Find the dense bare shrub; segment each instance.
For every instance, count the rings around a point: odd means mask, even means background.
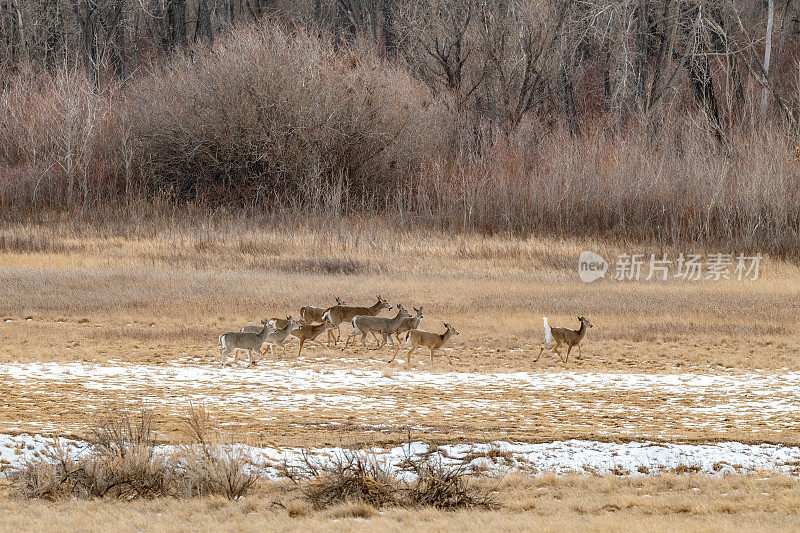
[[[283,475],[297,483],[305,497],[313,507],[320,509],[342,504],[367,503],[371,508],[392,505],[411,507],[428,506],[448,510],[472,507],[492,508],[497,505],[487,490],[469,482],[466,467],[449,467],[433,456],[407,457],[400,466],[413,475],[410,480],[402,479],[396,475],[389,464],[381,462],[367,452],[346,450],[331,459],[313,459],[306,455],[300,465],[283,465]]]
[[[156,452],[151,412],[143,410],[134,422],[126,414],[110,416],[95,427],[89,449],[76,452],[70,451],[57,440],[39,459],[11,472],[9,476],[17,491],[22,497],[52,499],[63,497],[96,498],[107,497],[130,499],[166,496],[190,497],[204,495],[221,495],[231,499],[237,499],[249,491],[256,482],[256,477],[247,470],[250,465],[249,457],[238,447],[217,445],[209,435],[207,412],[201,408],[191,412],[186,422],[189,433],[196,439],[173,456]]]
[[[306,205],[309,200],[338,206],[354,199],[370,206],[382,204],[398,190],[402,181],[419,168],[422,155],[436,150],[431,128],[437,117],[424,88],[403,71],[381,62],[362,49],[335,48],[330,40],[317,38],[300,29],[287,30],[276,24],[239,32],[209,53],[199,54],[189,66],[181,61],[140,81],[129,91],[128,120],[137,143],[132,160],[145,181],[158,189],[170,189],[178,198],[203,198],[217,204],[236,203]]]
[[[408,483],[405,497],[410,505],[434,507],[438,509],[451,510],[476,507],[492,508],[498,505],[489,491],[470,483],[467,476],[467,466],[450,467],[443,464],[441,458],[432,456],[422,459],[416,459],[410,458],[405,461],[405,467],[415,475],[414,479]]]
[[[376,507],[397,503],[399,482],[388,464],[378,461],[374,456],[354,451],[346,450],[329,460],[315,460],[305,455],[301,465],[283,465],[283,475],[295,482],[299,483],[304,496],[317,509],[352,501],[360,501]]]
[[[597,237],[687,248],[696,246],[734,252],[763,252],[796,258],[800,249],[799,170],[794,147],[796,102],[767,82],[781,113],[759,115],[754,98],[760,91],[759,60],[738,22],[758,19],[727,4],[711,14],[692,3],[661,4],[608,2],[595,4],[514,2],[475,7],[456,13],[459,1],[419,0],[398,6],[398,46],[411,65],[380,57],[370,45],[275,22],[236,30],[228,37],[140,73],[122,87],[110,83],[97,92],[80,72],[49,74],[22,70],[3,84],[0,97],[0,214],[5,220],[71,218],[135,235],[156,232],[162,224],[244,215],[270,224],[330,226],[333,220],[377,215],[408,228],[435,227],[448,231]],[[351,274],[370,270],[368,265],[322,261],[284,267]],[[562,53],[573,59],[566,70]],[[713,88],[716,112],[709,108]],[[572,111],[560,109],[572,98]]]
[[[10,475],[21,495],[25,497],[53,499],[65,496],[75,496],[84,498],[105,497],[115,497],[129,499],[170,495],[176,479],[175,471],[166,458],[154,454],[153,431],[151,425],[152,418],[149,412],[143,411],[135,424],[126,415],[102,422],[94,431],[95,437],[90,450],[80,456],[76,456],[56,441],[52,449],[46,451],[43,458],[28,463]]]

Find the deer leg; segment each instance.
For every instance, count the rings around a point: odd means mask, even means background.
[[[568,360],[569,355],[573,346],[572,344],[568,344],[568,351],[564,360],[564,362],[565,364]]]
[[[374,339],[378,345],[378,349],[382,346],[381,343],[381,341],[379,340],[377,335],[375,331],[371,331],[372,335]]]
[[[352,335],[348,335],[348,339],[347,337],[346,342],[344,348],[346,349],[348,346],[350,339]],[[330,336],[330,331],[329,334]]]
[[[305,339],[300,339],[299,349],[298,354],[298,358],[299,358],[302,351],[303,346],[305,341]]]
[[[579,356],[576,358],[580,359],[582,358],[582,354],[580,346],[580,344],[578,344],[579,352]]]
[[[409,350],[407,354],[407,366],[410,365],[410,361],[412,352],[417,348],[412,346]]]
[[[391,334],[390,333],[389,337],[392,341],[393,354],[392,358],[387,362],[391,363],[395,359],[398,354],[399,350],[399,342],[398,345],[395,345],[394,341],[391,336]]]
[[[430,348],[430,361],[431,367],[433,364],[433,359],[434,349],[432,348]]]
[[[380,349],[383,345],[380,340],[379,340],[375,331],[371,331],[371,333],[377,345],[375,349],[374,347],[374,350],[380,350]]]
[[[536,358],[535,358],[533,362],[538,362],[538,361],[542,354],[545,348],[545,346],[540,346],[540,352]]]

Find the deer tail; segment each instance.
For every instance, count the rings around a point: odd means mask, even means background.
[[[554,341],[552,334],[551,328],[548,321],[547,317],[543,317],[543,321],[545,333],[545,343],[549,343]]]

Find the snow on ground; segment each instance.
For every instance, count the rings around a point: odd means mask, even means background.
[[[591,434],[671,442],[690,436],[695,442],[709,431],[759,433],[761,439],[795,444],[787,436],[800,425],[800,372],[724,374],[660,374],[557,371],[513,372],[449,372],[362,369],[352,368],[353,359],[301,359],[264,361],[257,367],[221,367],[183,359],[164,365],[126,363],[112,360],[102,363],[12,363],[0,365],[0,380],[15,399],[0,423],[0,431],[65,433],[85,430],[85,415],[100,411],[111,400],[133,407],[144,403],[172,415],[184,414],[188,402],[202,403],[222,420],[233,415],[261,424],[279,423],[300,426],[340,425],[349,420],[368,428],[408,426],[484,430],[489,438],[523,430],[540,434],[543,428],[561,427],[567,435]],[[53,418],[51,412],[72,413],[72,417]],[[351,366],[334,366],[341,361]]]
[[[736,473],[771,472],[800,475],[800,447],[786,447],[766,444],[752,445],[730,442],[702,445],[658,444],[646,442],[633,442],[622,444],[575,440],[539,444],[498,442],[483,444],[461,444],[432,447],[420,441],[388,449],[374,448],[366,451],[370,456],[400,472],[405,458],[428,455],[448,466],[466,466],[469,472],[497,475],[515,471],[532,474],[549,473],[576,473],[634,475],[655,474],[666,471],[688,471],[716,475]],[[0,434],[0,468],[14,468],[46,457],[46,449],[53,446],[54,438],[26,434],[14,435]],[[299,465],[303,458],[304,450],[297,448],[250,447],[238,444],[234,446],[250,456],[257,472],[266,477],[278,480],[280,464]],[[315,448],[305,451],[313,461],[322,462],[329,461],[346,452],[341,448]],[[61,438],[58,443],[72,455],[90,453],[91,447],[85,442]],[[159,446],[156,452],[170,454],[175,450],[172,446]]]

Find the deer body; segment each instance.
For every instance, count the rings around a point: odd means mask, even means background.
[[[378,295],[378,300],[373,306],[367,307],[362,307],[338,305],[326,309],[322,317],[323,319],[327,318],[337,329],[341,323],[350,322],[357,316],[361,315],[376,316],[382,309],[390,310],[391,306]],[[332,331],[328,331],[329,344],[333,336]],[[334,344],[338,343],[338,338],[334,340]]]
[[[302,325],[297,329],[292,332],[292,335],[298,338],[300,342],[300,345],[298,353],[298,358],[300,355],[305,341],[315,340],[323,331],[330,331],[336,327],[326,318],[322,323],[316,325],[307,323]]]
[[[395,336],[399,344],[400,340],[400,335],[408,331],[418,328],[422,318],[423,318],[422,305],[419,309],[413,308],[416,313],[413,317],[408,317],[403,319],[400,324],[395,331]]]
[[[313,306],[305,306],[300,308],[300,318],[301,322],[308,323],[306,324],[323,322],[323,315],[327,309]],[[338,306],[344,306],[345,304],[337,295],[336,300]]]
[[[286,327],[289,323],[289,319],[282,319],[274,317],[267,320],[269,326],[270,326],[274,329],[282,329]],[[246,332],[258,332],[261,330],[261,326],[249,325],[243,327],[241,331]]]
[[[230,352],[235,351],[234,360],[234,365],[238,359],[239,350],[246,351],[251,366],[255,364],[251,353],[255,351],[262,356],[261,347],[273,329],[268,325],[267,321],[263,321],[261,327],[255,326],[259,331],[257,332],[228,332],[223,334],[219,337],[222,366],[225,366],[227,356]]]
[[[444,324],[447,330],[442,334],[433,333],[415,329],[410,330],[406,332],[404,337],[406,345],[410,346],[407,356],[407,365],[410,364],[411,354],[419,347],[426,347],[430,349],[430,354],[431,364],[433,364],[433,356],[435,351],[443,347],[449,340],[452,336],[460,334],[450,324]],[[389,361],[390,362],[394,361],[394,357]],[[449,363],[453,364],[451,358]]]
[[[388,318],[365,315],[356,316],[352,319],[353,331],[346,340],[345,349],[351,340],[360,332],[362,345],[366,346],[365,339],[368,333],[381,334],[382,338],[377,348],[378,350],[386,344],[387,338],[391,340],[392,346],[396,354],[399,347],[399,342],[396,346],[393,335],[404,319],[412,317],[399,303],[397,306],[398,311],[396,316],[392,318]]]
[[[584,317],[578,317],[580,324],[579,329],[575,330],[560,327],[552,328],[549,324],[547,317],[543,317],[543,321],[545,332],[545,344],[540,347],[540,352],[534,362],[538,361],[543,351],[547,348],[549,344],[556,343],[551,349],[561,360],[561,356],[558,352],[558,349],[561,344],[565,344],[569,347],[565,358],[561,361],[566,363],[572,348],[578,345],[579,353],[578,360],[582,357],[580,343],[584,337],[588,329],[594,326]]]
[[[286,320],[286,325],[282,328],[278,329],[274,328],[266,336],[264,341],[270,345],[271,354],[274,358],[274,347],[279,346],[283,347],[283,345],[286,340],[293,331],[301,327],[301,324],[293,320],[290,315]]]

